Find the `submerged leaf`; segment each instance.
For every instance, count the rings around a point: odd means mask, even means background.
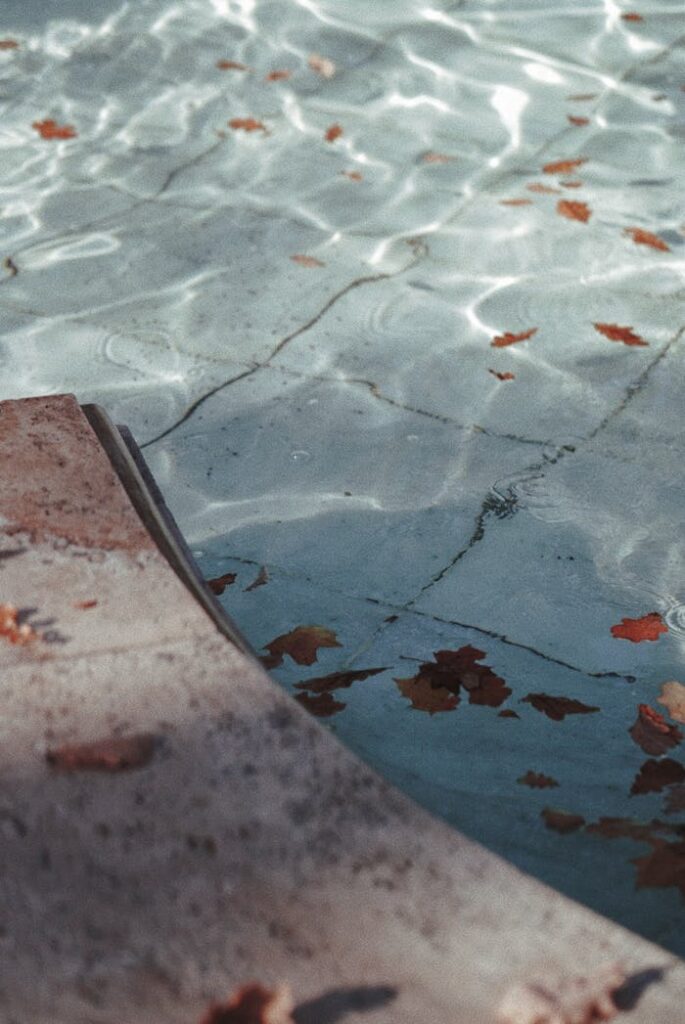
[[[314,695],[306,692],[295,694],[295,698],[308,712],[317,717],[329,717],[341,711],[346,707],[346,703],[335,700],[329,691]]]
[[[515,343],[526,341],[537,333],[539,328],[535,327],[525,331],[515,334],[516,333],[505,332],[504,334],[495,336],[491,342],[491,347],[505,347]]]
[[[666,888],[675,887],[680,889],[681,895],[685,900],[685,841],[681,840],[671,843],[661,840],[653,840],[653,850],[645,856],[637,858],[632,861],[638,869],[636,881],[636,888]]]
[[[611,634],[616,638],[625,639],[635,643],[646,641],[656,641],[662,633],[668,633],[668,628],[664,623],[661,615],[656,611],[635,619],[623,618],[620,623],[611,627]]]
[[[567,173],[572,171],[586,163],[588,158],[565,159],[545,164],[542,169],[544,173],[551,174]]]
[[[46,119],[42,121],[33,122],[32,126],[40,135],[44,139],[55,139],[60,140],[75,138],[78,134],[72,125],[60,125],[52,119]]]
[[[635,334],[630,326],[621,326],[614,324],[596,322],[592,324],[597,331],[612,341],[621,342],[629,346],[648,346],[647,342],[639,336]]]
[[[657,820],[649,822],[641,822],[626,818],[602,817],[595,823],[589,824],[586,828],[587,833],[597,835],[609,840],[626,838],[638,841],[651,841],[659,831],[671,831],[671,827]]]
[[[428,151],[421,156],[422,162],[434,164],[442,164],[454,161],[456,157],[433,151]]]
[[[295,684],[295,688],[305,690],[315,694],[334,691],[343,688],[349,688],[355,681],[361,681],[385,671],[386,667],[335,672],[325,676],[302,681]]]
[[[325,140],[329,142],[333,142],[341,136],[343,135],[343,130],[339,123],[333,123],[326,131],[325,136]]]
[[[624,229],[624,233],[630,236],[636,244],[646,245],[658,250],[669,252],[670,248],[659,236],[638,227],[629,227]]]
[[[622,20],[630,22],[641,22],[645,20],[642,15],[636,12],[625,12],[621,14]]]
[[[238,575],[230,572],[214,578],[206,580],[207,585],[215,595],[220,596],[224,592],[226,588],[234,583]]]
[[[444,686],[433,683],[429,677],[421,674],[413,677],[403,678],[395,678],[394,680],[401,694],[411,701],[411,708],[417,710],[424,711],[431,715],[440,712],[452,711],[458,706],[460,699],[458,695]]]
[[[250,69],[245,64],[232,60],[220,60],[216,62],[216,67],[221,70],[233,70],[246,71]]]
[[[568,122],[575,126],[584,126],[590,123],[589,118],[582,116],[567,115]]]
[[[568,834],[577,831],[585,824],[585,820],[582,816],[550,808],[544,808],[541,814],[547,828],[558,832],[562,834]]]
[[[304,254],[297,254],[290,256],[291,260],[304,267],[311,268],[324,267],[325,263],[312,256]]]
[[[531,182],[526,187],[529,191],[541,194],[556,194],[560,193],[560,189],[542,184],[537,182]]]
[[[589,222],[592,212],[586,203],[582,202],[567,200],[560,200],[557,204],[556,210],[560,215],[570,219],[585,223]]]
[[[644,752],[653,756],[661,756],[681,742],[682,734],[678,728],[667,723],[663,716],[645,704],[639,704],[638,709],[638,716],[635,722],[628,731],[636,744],[640,746]]]
[[[487,371],[501,381],[507,381],[515,379],[515,375],[511,372],[507,371],[497,371],[493,369],[490,369]]]
[[[513,207],[517,207],[524,206],[532,204],[532,200],[525,198],[514,198],[510,199],[499,200],[499,204]]]
[[[269,575],[265,566],[261,566],[254,580],[248,586],[244,588],[244,592],[250,592],[268,583],[269,579]]]
[[[541,773],[536,773],[530,770],[524,775],[516,780],[519,783],[534,788],[542,789],[558,787],[559,783],[554,779]]]
[[[266,127],[262,122],[251,117],[245,118],[234,118],[229,121],[228,124],[233,130],[242,130],[249,133],[256,131],[261,131],[266,132]]]
[[[7,50],[14,49],[18,48],[19,44],[15,39],[9,38],[0,39],[0,50]]]
[[[685,782],[685,766],[669,758],[658,760],[650,759],[644,762],[635,778],[630,791],[632,795],[639,795],[654,792],[660,792],[669,785]]]
[[[486,653],[468,644],[456,651],[443,650],[435,652],[435,661],[421,664],[418,675],[404,679],[395,679],[400,691],[412,701],[412,707],[432,713],[452,710],[457,706],[461,688],[469,693],[469,703],[494,707],[500,706],[512,692],[503,679],[496,675],[489,666],[478,664]]]
[[[288,633],[279,636],[264,646],[269,652],[270,657],[262,660],[270,667],[275,667],[281,664],[285,655],[289,656],[299,665],[310,665],[317,661],[317,652],[319,648],[336,648],[341,646],[334,632],[326,628],[315,625],[304,625],[297,627]]]
[[[522,702],[530,703],[536,710],[544,714],[549,718],[556,721],[562,721],[568,714],[587,714],[600,711],[599,707],[587,705],[579,701],[563,697],[551,696],[544,693],[531,693],[522,698]]]
[[[291,70],[284,69],[280,70],[275,70],[268,73],[265,77],[265,81],[272,82],[280,81],[289,79],[292,74]]]

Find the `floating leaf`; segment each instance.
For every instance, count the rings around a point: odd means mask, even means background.
[[[626,981],[626,974],[619,964],[607,964],[584,976],[555,977],[551,976],[536,978],[533,982],[516,984],[507,991],[499,1007],[497,1020],[502,1024],[599,1024],[613,1019],[620,1012],[613,997]]]
[[[626,12],[621,14],[622,20],[629,22],[643,22],[644,20],[643,16],[636,12]]]
[[[596,322],[592,324],[597,331],[612,341],[621,342],[629,346],[648,346],[647,342],[639,336],[635,334],[630,326],[621,326],[614,324]]]
[[[582,816],[550,808],[546,808],[540,813],[543,819],[547,828],[558,832],[562,834],[567,834],[578,830],[585,824],[585,820]]]
[[[304,267],[311,268],[324,267],[325,263],[312,256],[303,254],[297,254],[290,256],[291,260]]]
[[[318,54],[314,53],[309,56],[308,61],[308,67],[324,78],[329,79],[335,75],[336,71],[336,66],[333,61]]]
[[[216,67],[221,70],[232,70],[247,71],[250,69],[245,64],[231,60],[220,60],[216,62]]]
[[[443,686],[433,683],[427,676],[418,675],[413,677],[393,679],[402,695],[411,701],[411,708],[417,710],[424,711],[431,715],[436,713],[452,711],[458,706],[460,699],[455,693]]]
[[[344,170],[340,173],[347,177],[350,181],[360,182],[364,179],[361,173],[357,171]]]
[[[628,730],[635,743],[639,745],[647,754],[654,756],[661,756],[681,742],[682,734],[678,728],[667,723],[663,716],[645,704],[639,704],[638,709],[638,717],[632,727]]]
[[[279,636],[264,646],[269,652],[270,657],[263,660],[267,667],[275,667],[281,664],[285,655],[289,656],[299,665],[310,665],[317,661],[317,651],[321,648],[336,648],[341,646],[333,631],[317,625],[304,625],[297,627],[290,632]]]
[[[290,989],[286,984],[273,989],[268,989],[257,983],[250,983],[239,988],[226,1003],[213,1003],[202,1018],[199,1024],[294,1024],[292,1013],[294,1006]]]
[[[431,712],[452,710],[457,706],[459,693],[462,688],[469,692],[469,703],[496,707],[500,706],[512,692],[501,678],[495,674],[489,666],[478,664],[486,653],[468,644],[456,651],[443,650],[435,652],[435,661],[421,664],[417,675],[412,678],[395,680],[401,692],[412,701],[412,707]]]
[[[454,161],[457,158],[443,153],[433,151],[429,151],[424,153],[421,158],[423,162],[433,164],[442,164]]]
[[[11,38],[0,39],[0,50],[7,50],[14,49],[18,48],[19,44],[17,41]]]
[[[330,142],[334,141],[343,135],[343,130],[340,124],[334,123],[327,129],[324,136],[326,141]]]
[[[524,775],[516,780],[520,784],[526,785],[532,788],[537,788],[541,789],[558,787],[559,783],[554,779],[541,773],[536,773],[530,770]]]
[[[512,199],[499,200],[500,205],[515,207],[530,205],[532,204],[532,200],[524,198],[512,198]]]
[[[218,577],[210,579],[206,581],[208,586],[216,596],[223,594],[226,588],[234,583],[238,574],[229,572]]]
[[[327,692],[315,695],[306,692],[295,694],[295,699],[311,714],[317,717],[329,717],[341,711],[346,707],[346,703],[335,700],[331,694]]]
[[[493,369],[490,369],[487,371],[501,381],[507,381],[515,379],[515,374],[508,371],[501,372]]]
[[[671,843],[661,840],[653,840],[653,849],[651,853],[632,861],[638,869],[636,881],[636,888],[666,888],[675,887],[680,889],[681,894],[685,900],[685,841],[681,840]]]
[[[39,122],[33,122],[32,126],[40,135],[44,139],[55,139],[60,140],[75,138],[78,134],[72,125],[60,125],[52,119],[46,119]]]
[[[657,702],[666,707],[671,718],[678,722],[685,724],[685,685],[676,681],[670,681],[663,684]]]
[[[140,734],[127,737],[113,737],[82,744],[65,745],[47,752],[46,759],[55,770],[66,772],[89,771],[116,772],[137,769],[146,765],[152,758],[156,743],[155,737],[150,734]]]
[[[27,623],[20,623],[19,619],[20,613],[16,606],[6,603],[0,605],[0,635],[13,645],[22,646],[27,645],[37,638],[37,632]]]
[[[651,759],[644,762],[635,778],[630,791],[632,795],[639,795],[654,792],[660,792],[669,785],[685,782],[685,766],[669,758],[658,760]]]
[[[590,119],[586,117],[581,116],[567,115],[569,123],[575,126],[584,126],[590,123]]]
[[[515,343],[526,341],[537,333],[539,328],[535,327],[517,334],[506,332],[504,334],[495,336],[491,342],[491,347],[505,347]]]
[[[570,219],[585,223],[589,222],[592,212],[586,203],[582,202],[567,200],[560,200],[557,204],[556,210],[560,215]]]
[[[624,229],[624,233],[630,236],[636,244],[646,245],[658,250],[669,252],[670,248],[659,236],[638,227],[630,227]]]
[[[250,592],[268,583],[269,579],[268,571],[265,566],[261,566],[253,582],[244,588],[244,592]]]
[[[656,641],[662,633],[668,633],[668,628],[664,623],[661,615],[656,611],[635,619],[623,618],[620,623],[611,627],[611,633],[615,638],[626,639],[635,643],[646,641]]]
[[[322,677],[318,677],[296,683],[295,688],[309,691],[311,693],[324,693],[333,691],[343,688],[349,688],[355,681],[361,681],[387,670],[386,667],[336,672]]]
[[[531,182],[526,187],[529,191],[541,194],[556,194],[560,193],[560,189],[542,184],[537,182]]]
[[[236,118],[229,120],[228,125],[234,130],[242,130],[249,133],[256,131],[261,131],[266,132],[266,127],[262,122],[251,117],[245,118]]]
[[[285,69],[280,70],[275,70],[268,73],[265,77],[265,81],[272,82],[280,81],[289,79],[292,75],[292,71]]]
[[[588,158],[565,159],[545,164],[542,169],[544,173],[551,174],[567,173],[572,171],[586,163]]]
[[[562,721],[568,714],[587,714],[600,711],[599,707],[590,706],[576,700],[563,697],[551,696],[544,693],[531,693],[521,700],[530,704],[538,711],[544,714],[549,718],[556,721]]]

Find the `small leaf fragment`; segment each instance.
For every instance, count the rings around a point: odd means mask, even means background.
[[[265,77],[265,82],[273,82],[286,80],[290,78],[292,74],[292,70],[283,69],[270,71]]]
[[[341,647],[334,632],[324,627],[316,625],[303,625],[297,627],[288,633],[279,636],[264,646],[269,652],[268,667],[275,667],[281,664],[285,655],[291,657],[298,665],[310,665],[317,661],[317,651],[321,648],[334,648]]]
[[[653,850],[645,856],[637,858],[632,861],[638,869],[636,881],[636,888],[678,888],[685,900],[685,841],[681,840],[671,843],[664,840],[652,840]]]
[[[645,704],[639,704],[638,709],[638,716],[635,722],[628,731],[636,744],[646,753],[653,756],[661,756],[681,742],[683,733],[676,727],[667,723],[663,716]]]
[[[250,983],[240,987],[226,1002],[212,1004],[200,1020],[199,1024],[294,1024],[292,1013],[294,1006],[290,988],[286,985],[279,986],[274,989],[268,989],[258,983]]]
[[[268,583],[269,579],[269,575],[266,566],[261,566],[254,580],[248,586],[244,588],[244,592],[250,592]]]
[[[676,721],[685,724],[685,685],[676,681],[670,681],[663,684],[657,702],[666,707],[671,718]]]
[[[590,123],[590,119],[586,117],[580,116],[571,115],[566,115],[569,123],[575,126],[584,126]]]
[[[424,153],[421,158],[423,162],[431,164],[445,164],[453,161],[457,158],[443,153],[433,151],[429,151]]]
[[[233,584],[237,578],[237,574],[229,572],[217,577],[206,580],[207,585],[214,594],[218,596],[224,593],[225,589]]]
[[[532,200],[525,198],[514,198],[510,199],[499,200],[499,204],[512,207],[517,207],[524,206],[532,204]]]
[[[325,263],[312,256],[304,254],[296,254],[291,255],[290,259],[301,266],[311,268],[324,267]]]
[[[536,182],[531,182],[526,187],[529,191],[541,194],[556,194],[560,193],[560,189]]]
[[[621,342],[628,346],[648,346],[648,342],[633,332],[632,327],[600,322],[596,322],[592,324],[597,331],[612,341]]]
[[[334,141],[343,135],[343,130],[340,124],[336,123],[330,125],[326,131],[324,137],[327,142],[332,142]]]
[[[498,713],[498,717],[502,718],[513,719],[521,719],[517,712],[512,709],[504,709]]]
[[[77,133],[74,127],[70,125],[60,125],[52,119],[44,119],[46,120],[33,122],[32,126],[39,134],[42,138],[51,140],[55,139],[60,140],[75,138]]]
[[[507,371],[497,371],[493,369],[489,368],[487,371],[501,381],[505,381],[514,380],[516,375],[511,372]]]
[[[15,49],[19,47],[19,43],[15,39],[9,38],[0,39],[0,50],[8,50]]]
[[[551,696],[544,693],[531,693],[521,700],[530,704],[538,711],[555,721],[561,721],[569,714],[587,714],[600,711],[599,707],[587,705],[579,701],[563,697]]]
[[[685,767],[680,763],[669,758],[664,758],[659,760],[650,759],[644,762],[634,780],[630,791],[632,795],[640,795],[652,792],[660,792],[665,788],[672,785],[685,782]]]
[[[375,668],[337,672],[324,676],[302,681],[295,684],[296,689],[306,690],[313,694],[331,692],[343,688],[349,688],[355,681],[361,681],[387,670],[386,667]]]
[[[643,16],[636,12],[625,12],[621,14],[622,20],[629,22],[643,22],[644,20]]]
[[[661,251],[670,252],[670,247],[658,236],[653,233],[638,227],[628,227],[624,229],[624,233],[630,236],[635,244],[645,245]]]
[[[313,695],[306,692],[295,694],[295,698],[308,712],[317,717],[329,717],[341,711],[346,707],[346,703],[335,700],[329,692]]]
[[[547,828],[558,832],[561,834],[568,834],[577,831],[585,824],[585,820],[582,816],[551,808],[544,808],[541,814]]]
[[[75,602],[74,601],[73,608],[80,610],[88,610],[96,607],[98,603],[97,599],[89,599]]]
[[[542,773],[537,773],[530,770],[521,777],[517,779],[518,783],[534,788],[542,789],[558,787],[559,783],[553,778]]]
[[[126,737],[112,737],[82,744],[67,744],[47,752],[46,759],[53,769],[64,772],[90,771],[117,772],[137,769],[146,765],[152,758],[156,744],[156,738],[150,734],[139,734]]]
[[[495,336],[491,342],[491,347],[505,347],[515,343],[526,341],[537,333],[539,327],[535,327],[519,333],[504,332],[506,333]]]
[[[363,175],[359,171],[351,170],[344,170],[340,173],[352,181],[359,182],[363,181]]]
[[[229,121],[228,124],[233,130],[241,130],[248,133],[256,131],[266,132],[266,126],[260,121],[251,117],[245,118],[234,118]]]
[[[220,60],[216,62],[216,67],[221,70],[232,70],[247,71],[250,69],[245,64],[232,60]]]
[[[656,611],[635,619],[623,618],[620,623],[611,627],[611,634],[616,638],[629,640],[634,643],[646,641],[656,641],[662,633],[668,633],[668,628],[664,623],[661,615]]]
[[[572,171],[586,163],[588,158],[563,159],[545,164],[542,169],[545,174],[564,174]]]
[[[587,204],[583,202],[567,200],[560,200],[557,204],[556,210],[560,215],[570,219],[586,223],[588,222],[592,214],[591,210]]]

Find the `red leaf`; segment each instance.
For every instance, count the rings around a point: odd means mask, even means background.
[[[589,118],[581,116],[567,115],[568,120],[572,125],[577,126],[584,126],[590,123]]]
[[[224,1003],[213,1003],[201,1019],[200,1024],[294,1024],[292,1016],[293,1003],[289,987],[284,985],[272,990],[268,989],[257,983],[250,983],[241,987]]]
[[[681,894],[685,899],[685,840],[669,843],[664,840],[653,840],[654,849],[648,855],[632,860],[638,869],[636,881],[636,888],[650,888],[675,887],[680,889]]]
[[[621,14],[621,18],[626,21],[631,22],[640,22],[644,21],[643,16],[636,12],[626,12]]]
[[[246,71],[250,69],[247,66],[241,63],[231,60],[218,60],[215,66],[221,70],[233,70]]]
[[[70,125],[58,125],[53,119],[47,119],[42,121],[33,122],[32,126],[40,135],[43,139],[56,139],[60,140],[73,138],[77,136],[76,130]]]
[[[244,588],[244,592],[250,592],[268,583],[269,579],[268,571],[265,566],[261,566],[253,582]]]
[[[400,691],[412,701],[412,707],[432,713],[452,710],[457,706],[461,687],[469,693],[469,703],[494,707],[500,706],[512,692],[501,678],[496,675],[489,666],[477,664],[486,654],[468,644],[456,651],[443,650],[435,652],[435,661],[421,664],[417,675],[406,679],[395,679]]]
[[[639,704],[638,709],[638,717],[632,727],[628,730],[635,743],[641,747],[645,753],[654,756],[661,756],[673,747],[677,746],[682,740],[682,733],[676,726],[670,725],[666,722],[663,716],[645,704]]]
[[[46,759],[53,768],[62,772],[91,771],[116,772],[141,768],[149,762],[153,755],[156,742],[155,737],[150,734],[140,734],[127,737],[114,737],[77,745],[66,745],[47,752]]]
[[[19,44],[16,40],[9,38],[0,39],[0,50],[7,50],[14,49],[18,48]]]
[[[336,648],[341,646],[336,637],[335,633],[323,627],[314,625],[305,625],[297,627],[290,632],[279,636],[268,644],[264,645],[269,652],[271,658],[263,660],[268,663],[268,667],[273,667],[282,664],[284,654],[289,656],[299,665],[310,665],[317,661],[317,652],[319,648]]]
[[[488,372],[496,377],[499,381],[507,381],[515,379],[515,374],[507,371],[503,372],[497,371],[493,369],[489,369]]]
[[[266,132],[266,127],[262,122],[251,117],[246,118],[237,118],[231,119],[228,123],[229,127],[235,130],[242,130],[246,132],[261,131]]]
[[[635,334],[630,326],[621,326],[614,324],[595,322],[593,325],[596,330],[612,341],[621,342],[629,346],[648,346],[647,342],[639,336]]]
[[[547,828],[558,832],[562,834],[566,834],[579,830],[585,823],[585,819],[581,816],[550,808],[546,808],[540,813],[543,819]]]
[[[548,186],[541,183],[533,182],[526,186],[529,191],[541,194],[559,194],[560,189]]]
[[[534,336],[537,332],[539,328],[535,327],[526,331],[516,334],[506,332],[501,335],[497,335],[491,342],[491,347],[505,347],[512,344],[525,341]]]
[[[570,219],[579,221],[584,223],[588,222],[591,216],[592,212],[586,203],[582,202],[566,200],[560,200],[557,204],[556,210],[560,215]]]
[[[530,770],[525,775],[516,780],[518,783],[526,785],[532,788],[537,788],[541,789],[558,787],[559,783],[554,779],[541,773],[536,773]]]
[[[293,261],[302,266],[309,268],[324,267],[325,263],[312,256],[303,254],[295,254],[290,257]]]
[[[330,693],[326,692],[316,695],[314,695],[304,692],[295,695],[295,699],[308,711],[313,715],[317,717],[329,717],[343,710],[346,706],[345,702],[340,702],[335,700]]]
[[[600,711],[599,707],[589,706],[579,701],[563,697],[551,696],[544,693],[530,693],[521,701],[529,703],[538,711],[555,721],[562,721],[566,715],[575,714],[587,714]]]
[[[500,205],[504,205],[514,207],[524,206],[533,204],[530,199],[522,198],[515,198],[511,199],[499,200]]]
[[[284,69],[282,70],[275,70],[269,73],[265,77],[265,81],[270,82],[285,80],[289,79],[292,75],[292,71]]]
[[[334,123],[326,130],[325,135],[325,140],[329,142],[333,142],[338,138],[343,135],[343,129],[338,123]]]
[[[542,169],[544,173],[551,174],[567,173],[573,171],[578,167],[586,163],[588,158],[575,158],[556,161],[545,164]]]
[[[27,623],[19,623],[19,610],[11,603],[0,604],[0,637],[4,637],[10,644],[21,646],[28,644],[37,638],[37,632]]]
[[[622,618],[621,623],[611,627],[611,634],[616,638],[626,639],[635,643],[646,641],[657,641],[661,633],[667,633],[668,629],[658,612],[653,612],[636,619]]]
[[[638,227],[630,227],[624,229],[624,233],[630,236],[636,244],[646,245],[661,251],[671,251],[669,246],[658,236],[650,232]]]
[[[660,792],[669,785],[685,782],[685,766],[669,758],[659,760],[650,759],[644,762],[635,778],[630,791],[633,796],[653,792]]]
[[[329,692],[344,688],[348,688],[356,681],[361,681],[387,670],[385,667],[360,670],[354,670],[343,672],[335,672],[323,677],[318,677],[296,683],[294,688],[305,690],[315,694]]]
[[[229,572],[218,577],[210,579],[206,581],[208,586],[215,595],[221,595],[227,587],[231,585],[235,582],[237,574]]]

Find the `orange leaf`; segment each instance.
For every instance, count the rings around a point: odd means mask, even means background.
[[[330,693],[326,692],[317,695],[313,695],[305,692],[295,695],[295,699],[311,714],[317,717],[329,717],[341,711],[346,707],[346,703],[335,700]]]
[[[339,123],[334,123],[326,130],[325,135],[325,140],[329,142],[333,142],[338,138],[343,135],[343,130]]]
[[[324,267],[326,264],[316,258],[305,254],[296,254],[291,256],[291,260],[302,266],[310,268],[320,267]]]
[[[0,604],[0,636],[5,638],[10,643],[14,645],[23,646],[37,638],[37,632],[27,623],[19,623],[19,610],[12,604]]]
[[[562,834],[566,834],[579,830],[585,823],[585,819],[581,816],[550,808],[546,808],[540,813],[543,819],[547,828],[558,832]]]
[[[677,746],[682,740],[682,733],[676,726],[670,725],[666,722],[663,716],[645,704],[639,704],[638,709],[638,716],[635,722],[628,731],[636,744],[646,753],[653,756],[661,756],[673,747]]]
[[[522,701],[530,704],[538,711],[555,721],[561,721],[569,714],[586,714],[598,712],[600,708],[593,706],[589,706],[579,701],[563,697],[551,696],[544,693],[529,693]]]
[[[336,66],[334,62],[317,54],[311,54],[308,59],[308,66],[314,71],[326,79],[332,78],[336,72]]]
[[[638,869],[636,881],[636,888],[652,887],[656,888],[675,887],[680,889],[681,894],[685,899],[685,840],[669,843],[663,840],[654,840],[652,852],[643,857],[637,858],[632,861]]]
[[[566,200],[560,200],[557,204],[556,208],[558,213],[566,218],[586,223],[590,219],[591,211],[587,204],[582,202]]]
[[[635,643],[646,641],[657,641],[661,633],[668,633],[668,628],[663,622],[662,616],[656,611],[635,619],[623,618],[620,623],[611,627],[611,634],[616,638],[626,639]]]
[[[352,181],[359,182],[363,181],[363,177],[361,173],[357,171],[349,171],[345,170],[340,173],[342,174]]]
[[[516,334],[506,332],[502,335],[498,335],[491,341],[491,347],[505,347],[515,343],[526,341],[537,333],[539,328],[535,327],[526,331]]]
[[[450,162],[456,159],[456,157],[433,151],[429,151],[423,154],[421,158],[423,162],[428,163],[441,164]]]
[[[634,780],[630,791],[633,796],[653,792],[660,792],[669,785],[685,782],[685,766],[669,758],[659,760],[650,759],[644,762]]]
[[[285,70],[275,70],[269,73],[265,77],[265,81],[270,82],[285,80],[289,79],[292,75],[292,71],[284,69]]]
[[[515,207],[529,205],[533,202],[529,199],[523,198],[515,198],[511,199],[499,200],[500,205],[505,205]]]
[[[685,686],[677,681],[670,681],[663,684],[660,694],[656,701],[666,707],[671,718],[681,723],[685,724]]]
[[[249,983],[239,988],[225,1003],[213,1003],[202,1018],[199,1024],[294,1024],[292,1015],[293,1003],[290,989],[286,984],[270,990],[257,983]]]
[[[0,39],[0,50],[7,50],[14,49],[18,48],[19,44],[16,40],[9,38]]]
[[[46,759],[51,766],[59,771],[70,772],[89,770],[93,771],[116,772],[141,768],[149,762],[154,752],[155,744],[155,737],[149,734],[140,734],[127,737],[114,737],[77,745],[66,745],[47,752]]]
[[[643,16],[636,12],[626,12],[621,14],[621,19],[630,22],[640,22],[644,21]]]
[[[288,655],[299,665],[310,665],[317,661],[317,652],[319,648],[336,648],[341,646],[333,631],[317,625],[306,625],[297,627],[290,632],[279,636],[264,646],[271,656],[267,660],[270,668],[282,664],[284,655]]]
[[[349,688],[353,682],[361,681],[385,671],[385,667],[360,670],[353,670],[342,672],[335,672],[323,677],[318,677],[296,683],[294,688],[305,690],[315,694],[331,692],[341,688]]]
[[[43,139],[69,139],[77,136],[75,129],[69,125],[58,125],[53,119],[47,119],[39,122],[33,122],[32,126],[40,135]]]
[[[587,162],[587,158],[576,158],[574,159],[566,159],[548,163],[542,167],[543,172],[549,174],[568,173]]]
[[[250,117],[249,117],[247,118],[234,118],[228,122],[229,127],[235,130],[243,130],[246,132],[261,131],[266,132],[266,126],[260,121]]]
[[[525,775],[517,779],[517,783],[526,785],[532,788],[551,788],[558,787],[559,783],[554,779],[541,773],[535,773],[530,769]]]
[[[552,194],[561,192],[558,188],[548,186],[541,183],[533,182],[526,186],[529,191],[541,194]]]
[[[615,324],[602,323],[595,322],[593,325],[597,331],[612,341],[622,342],[626,345],[631,346],[647,346],[649,343],[634,333],[631,327],[627,326],[623,327]]]
[[[590,123],[589,118],[581,116],[567,115],[568,120],[572,125],[577,126],[584,126]]]
[[[670,248],[661,238],[654,234],[638,227],[630,227],[624,229],[624,233],[630,236],[636,244],[646,245],[661,251],[671,251]]]
[[[488,372],[496,377],[499,381],[507,381],[515,379],[515,374],[507,371],[503,372],[496,371],[493,369],[488,369]]]
[[[237,574],[229,572],[223,575],[206,581],[208,586],[215,595],[221,595],[227,587],[231,585],[235,582]]]
[[[222,70],[233,70],[246,71],[250,69],[245,65],[236,61],[230,60],[220,60],[216,62],[216,67]]]

